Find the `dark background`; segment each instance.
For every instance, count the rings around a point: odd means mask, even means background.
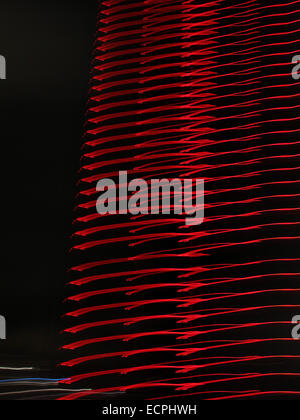
[[[70,233],[71,229],[76,172],[79,166],[79,157],[89,74],[90,59],[96,22],[97,1],[55,0],[33,1],[3,0],[1,4],[0,21],[0,54],[7,58],[7,80],[1,80],[0,89],[2,178],[1,187],[2,206],[3,210],[1,235],[2,239],[1,258],[0,314],[7,318],[7,341],[0,341],[1,361],[17,364],[27,364],[52,363],[59,341],[61,304],[63,295]]]
[[[10,1],[4,0],[0,8],[0,53],[7,58],[7,81],[0,81],[1,97],[2,171],[2,204],[4,212],[2,219],[2,271],[0,291],[0,314],[6,317],[8,324],[8,340],[0,343],[1,362],[16,366],[27,365],[53,367],[59,358],[57,350],[61,342],[59,332],[62,328],[60,314],[67,311],[61,306],[65,296],[66,270],[69,265],[69,236],[72,231],[72,210],[75,193],[76,172],[79,167],[79,160],[94,30],[96,26],[96,13],[97,1]],[[266,258],[296,258],[298,254],[297,242],[282,245],[277,242],[270,245],[260,244],[244,249],[222,251],[206,263],[244,261],[245,256],[251,260]],[[283,71],[286,75],[285,83],[291,83],[290,92],[295,92],[295,85],[290,76],[290,60],[293,55],[293,47],[279,47],[291,54],[283,65]],[[282,294],[268,299],[270,304],[297,304],[298,296]],[[279,366],[270,364],[259,366],[257,370],[270,370],[291,372],[296,367],[293,360],[290,365],[279,362]],[[252,236],[296,235],[296,227],[291,226],[280,231],[254,232]],[[277,354],[298,354],[298,349],[282,344],[271,349]],[[268,335],[290,337],[290,324],[268,331]],[[260,192],[253,191],[253,195],[271,195],[286,192],[286,186],[276,187]],[[275,116],[270,112],[265,118],[262,132],[269,132],[273,130]],[[295,312],[288,309],[282,314],[271,315],[269,319],[291,319]],[[292,166],[289,159],[269,162],[271,168]],[[250,354],[262,353],[270,354],[271,343],[266,347],[250,348]],[[266,86],[282,84],[282,77],[273,77],[264,82]],[[284,204],[271,203],[270,208],[288,205],[296,207],[296,199]],[[288,122],[280,122],[275,128],[284,130],[291,127]],[[242,298],[234,304],[243,307],[249,304],[248,298]],[[265,302],[264,295],[250,300],[252,304]],[[263,153],[277,155],[276,150],[263,149],[261,157],[266,157]],[[295,288],[295,278],[285,283],[286,287]],[[298,221],[296,213],[283,220]],[[273,172],[268,179],[260,178],[258,182],[273,181]],[[244,239],[239,234],[230,236],[229,240]],[[288,270],[298,272],[298,265],[291,265]],[[242,318],[238,322],[253,320],[252,315]],[[280,279],[274,282],[274,287],[283,287]],[[277,391],[283,384],[274,381],[274,387]],[[267,139],[269,143],[281,141],[281,138]],[[265,163],[258,163],[258,170],[264,169]],[[284,272],[285,268],[277,267],[273,271]],[[277,92],[270,89],[267,93],[274,96]],[[275,170],[274,180],[281,178]],[[261,208],[255,202],[252,210]],[[266,16],[264,22],[275,19]],[[240,199],[249,197],[247,191]],[[267,218],[256,221],[268,223]],[[255,384],[250,387],[256,389],[261,387]],[[283,179],[292,179],[283,173]],[[112,250],[118,255],[119,247]],[[291,153],[288,148],[281,153]],[[268,319],[263,313],[262,320]],[[266,336],[264,330],[259,335]],[[239,337],[244,338],[243,331]]]

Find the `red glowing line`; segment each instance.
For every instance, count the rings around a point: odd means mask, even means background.
[[[192,0],[151,0],[128,2],[120,0],[105,0],[99,14],[81,166],[77,188],[75,226],[72,242],[72,257],[79,260],[69,269],[72,278],[69,284],[80,288],[79,293],[71,292],[66,300],[69,306],[66,320],[80,317],[81,324],[72,323],[63,332],[79,335],[78,341],[65,344],[62,349],[77,350],[76,356],[60,365],[78,368],[68,381],[93,380],[96,389],[64,397],[69,400],[110,392],[153,391],[160,387],[161,398],[165,397],[164,389],[172,388],[178,395],[206,395],[207,399],[238,398],[262,395],[267,391],[264,380],[271,377],[277,384],[281,377],[299,377],[299,373],[288,372],[286,367],[278,365],[278,372],[269,372],[263,365],[271,360],[289,361],[300,359],[275,347],[281,343],[292,345],[288,317],[300,308],[287,297],[300,293],[295,281],[299,276],[299,258],[277,258],[299,239],[296,201],[299,197],[295,151],[299,144],[295,137],[299,133],[296,101],[299,97],[291,77],[290,59],[296,50],[298,14],[295,1],[272,5],[262,5],[255,0],[227,5],[221,0],[199,4]],[[115,219],[111,215],[101,216],[95,213],[95,184],[99,179],[117,177],[119,167],[129,165],[128,175],[149,181],[154,177],[201,177],[206,181],[205,223],[199,228],[187,227],[181,218],[139,215]],[[117,368],[94,372],[90,362],[115,358]],[[243,381],[248,385],[245,391],[227,391],[218,389],[218,383],[233,385]],[[126,253],[112,258],[100,257],[117,244],[124,246]],[[97,385],[103,376],[112,378],[116,385],[105,388]],[[280,326],[288,329],[288,335],[277,338],[272,332]],[[245,373],[232,373],[229,369],[238,365]],[[152,381],[140,379],[151,370]],[[154,357],[150,364],[142,360],[148,354]],[[257,372],[253,372],[256,361],[263,361]],[[194,390],[205,385],[216,391]],[[268,257],[262,257],[261,248],[268,248]],[[217,307],[216,302],[228,302],[228,307]],[[134,367],[127,364],[128,357],[134,357]],[[207,357],[189,358],[204,351]],[[108,352],[98,343],[110,343]],[[181,344],[165,345],[169,339]],[[128,298],[139,293],[140,300]],[[122,315],[124,310],[131,311],[131,316]],[[239,331],[246,335],[247,339],[240,339]],[[236,348],[243,356],[233,356]],[[200,335],[207,341],[196,341]],[[134,346],[124,346],[134,340]],[[220,356],[210,356],[216,350]],[[249,380],[256,383],[249,388]],[[169,312],[163,312],[168,303]],[[125,376],[134,373],[133,379]]]

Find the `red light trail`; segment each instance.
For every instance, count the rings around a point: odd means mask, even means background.
[[[291,319],[300,309],[299,208],[299,94],[291,74],[291,57],[298,53],[300,16],[296,0],[267,5],[258,0],[236,1],[229,5],[222,0],[200,3],[193,0],[105,0],[100,3],[80,167],[78,178],[68,286],[65,308],[61,364],[66,370],[64,383],[92,389],[60,397],[65,400],[96,397],[107,392],[125,392],[129,399],[138,396],[149,400],[197,396],[202,399],[221,400],[285,395],[291,397],[300,395],[300,373],[295,362],[300,358],[297,343],[291,336]],[[183,217],[167,215],[100,215],[96,212],[97,180],[104,178],[116,178],[125,169],[130,177],[141,177],[149,183],[152,178],[200,178],[205,180],[205,222],[198,226],[185,226]],[[144,191],[143,206],[147,207],[148,192]]]

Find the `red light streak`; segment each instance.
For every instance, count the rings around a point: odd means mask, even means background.
[[[72,291],[66,301],[66,343],[61,348],[72,351],[72,359],[61,363],[75,372],[66,383],[91,381],[93,390],[75,393],[60,399],[87,398],[101,393],[122,391],[134,395],[135,391],[142,390],[149,400],[163,399],[171,389],[175,393],[169,398],[198,395],[211,400],[259,397],[266,395],[298,395],[299,391],[279,391],[283,377],[298,381],[300,373],[289,371],[288,363],[300,357],[293,354],[288,315],[300,310],[297,301],[300,260],[293,251],[299,241],[299,168],[297,164],[299,143],[298,94],[290,74],[290,59],[299,44],[297,25],[299,14],[296,0],[265,5],[257,0],[227,4],[222,0],[200,3],[193,0],[150,0],[130,2],[119,0],[104,0],[100,8],[80,170],[78,180],[71,255],[74,260],[70,269]],[[151,177],[205,178],[205,223],[198,229],[184,225],[182,218],[138,215],[119,218],[98,215],[95,211],[96,183],[100,178],[117,178],[120,167],[127,170],[130,177],[141,177],[150,183]],[[114,360],[114,368],[103,368],[96,362]],[[101,377],[112,378],[115,386],[104,386]],[[187,358],[199,352],[203,356],[192,360]],[[268,389],[268,377],[275,384],[272,390]],[[77,341],[70,342],[71,334],[76,334]],[[150,371],[153,380],[147,380]]]

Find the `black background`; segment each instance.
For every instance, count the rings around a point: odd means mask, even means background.
[[[0,88],[2,179],[1,186],[2,208],[2,226],[0,312],[7,320],[7,340],[0,343],[1,360],[6,362],[27,363],[51,363],[50,358],[55,356],[59,341],[59,318],[64,287],[69,233],[71,229],[75,181],[75,175],[79,165],[79,156],[88,83],[91,51],[96,23],[97,1],[56,0],[33,1],[3,0],[1,4],[0,21],[0,53],[7,59],[7,80],[1,80]]]
[[[2,219],[2,251],[0,299],[0,313],[8,319],[8,340],[0,343],[0,353],[5,362],[17,365],[29,364],[51,368],[55,362],[61,339],[58,332],[62,329],[60,314],[66,311],[61,305],[65,295],[66,269],[69,265],[68,257],[69,235],[72,230],[72,209],[76,190],[75,185],[80,153],[92,47],[94,31],[96,27],[96,1],[2,1],[0,17],[0,53],[7,58],[7,81],[0,81],[1,97],[2,171],[2,204],[4,212]],[[270,257],[298,257],[297,247],[291,244],[283,249],[276,243],[267,248],[264,244],[249,248],[249,258]],[[225,259],[233,256],[235,261],[241,260],[247,255],[239,250],[234,254],[229,249],[229,254],[222,253],[221,257]],[[273,114],[267,114],[265,132],[270,132],[273,125]],[[289,337],[291,327],[286,325],[283,332],[276,330],[275,335]],[[267,80],[265,85],[282,83],[282,78]],[[285,297],[285,302],[297,304],[297,297]],[[291,67],[283,67],[288,81],[290,76]],[[292,354],[286,346],[279,354]],[[294,235],[296,227],[290,227],[288,233]],[[285,319],[290,320],[293,314],[288,311]],[[286,123],[282,123],[278,128],[287,129]],[[246,299],[238,305],[245,306]],[[290,366],[282,368],[291,372]],[[286,286],[294,287],[294,281]],[[274,189],[266,194],[278,192]],[[268,370],[274,368],[268,363]]]

